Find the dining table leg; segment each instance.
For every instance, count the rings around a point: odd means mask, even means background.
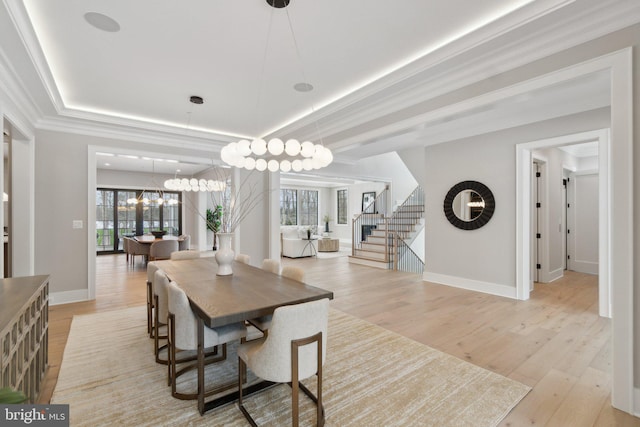
[[[205,395],[204,372],[204,322],[202,318],[198,317],[197,324],[197,376],[198,384],[197,388],[198,398],[198,410],[202,416],[205,412]]]

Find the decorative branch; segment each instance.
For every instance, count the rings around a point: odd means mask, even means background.
[[[252,174],[247,175],[238,185],[234,185],[229,176],[223,176],[221,171],[215,169],[216,174],[219,182],[223,183],[223,188],[219,191],[210,192],[209,194],[212,205],[218,209],[220,213],[219,218],[219,224],[212,222],[213,218],[199,211],[191,200],[191,207],[199,216],[205,220],[208,229],[217,229],[219,233],[233,233],[240,224],[264,199],[264,192],[257,188],[259,184],[255,183],[250,184],[248,180]]]

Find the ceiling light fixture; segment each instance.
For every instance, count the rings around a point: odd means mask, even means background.
[[[169,179],[164,182],[164,187],[170,190],[178,191],[211,192],[215,191],[218,192],[223,191],[226,187],[226,183],[220,181],[208,179],[209,180],[192,178],[191,179],[183,178],[176,178],[172,179]]]
[[[321,143],[314,144],[313,142],[307,141],[301,143],[295,139],[290,139],[285,142],[278,138],[273,138],[267,142],[261,138],[257,138],[250,141],[245,139],[227,144],[221,151],[221,159],[229,165],[250,170],[263,171],[267,169],[272,172],[280,171],[285,172],[319,169],[328,166],[333,160],[333,153]],[[266,0],[267,3],[275,9],[282,9],[289,5],[290,0]],[[302,64],[297,43],[288,11],[285,9],[298,60]],[[294,89],[302,92],[312,90],[313,86],[308,83],[298,83]],[[267,46],[270,38],[267,34]],[[301,69],[304,79],[304,72],[301,65]],[[265,45],[265,61],[267,50]],[[263,62],[263,75],[264,71],[264,60]]]

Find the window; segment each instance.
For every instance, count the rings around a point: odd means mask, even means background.
[[[318,191],[311,190],[280,189],[280,225],[318,225]]]
[[[347,224],[347,189],[337,190],[337,224]]]
[[[280,225],[297,225],[297,191],[289,189],[280,189]]]
[[[308,190],[300,190],[300,225],[318,225],[318,191]]]
[[[105,188],[96,190],[96,248],[99,253],[110,253],[122,251],[122,237],[140,235],[155,230],[166,230],[168,234],[177,236],[182,233],[181,224],[181,194],[177,192],[153,192],[138,190],[118,190]],[[162,195],[162,203],[157,201]]]

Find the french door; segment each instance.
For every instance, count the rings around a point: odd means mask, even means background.
[[[126,190],[101,188],[96,190],[96,245],[97,253],[114,253],[122,251],[122,238],[143,234],[157,230],[166,230],[167,234],[177,236],[182,233],[181,208],[181,192],[159,192],[140,190]]]

